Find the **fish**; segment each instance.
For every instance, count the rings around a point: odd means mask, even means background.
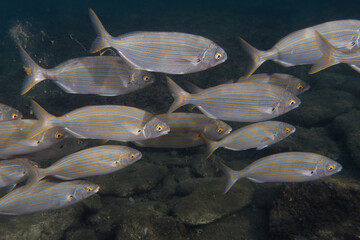
[[[313,74],[331,66],[341,63],[345,63],[352,67],[355,70],[360,73],[360,50],[356,49],[351,52],[343,52],[337,49],[323,36],[316,30],[316,35],[320,50],[323,54],[321,58],[316,62],[314,64],[308,74]]]
[[[0,199],[0,214],[9,215],[20,215],[51,210],[54,210],[70,206],[87,198],[93,195],[99,191],[100,187],[96,184],[83,180],[79,180],[59,182],[55,182],[45,179],[30,185],[26,185],[15,189]]]
[[[56,128],[48,129],[32,139],[27,139],[27,135],[28,135],[32,128],[37,122],[37,120],[27,119],[17,119],[19,120],[7,121],[0,121],[0,158],[5,159],[20,155],[26,154],[45,149],[50,146],[54,144],[64,138],[69,136],[65,130],[61,128]]]
[[[0,121],[4,121],[13,120],[22,119],[23,116],[21,112],[16,109],[13,108],[5,104],[1,103],[0,104]]]
[[[316,180],[320,178],[330,176],[341,171],[343,166],[339,163],[325,156],[319,154],[306,152],[285,152],[264,157],[252,163],[240,171],[235,171],[223,164],[224,171],[228,176],[227,185],[226,183],[225,194],[239,178],[246,178],[256,183],[273,182],[303,182]]]
[[[205,140],[208,146],[207,157],[208,159],[214,151],[218,148],[222,147],[231,150],[236,151],[245,150],[253,148],[260,150],[265,148],[270,145],[278,142],[284,139],[296,131],[296,129],[293,125],[286,123],[278,121],[265,121],[251,124],[236,130],[231,133],[223,138],[219,141],[214,141],[210,140],[205,137]]]
[[[314,64],[322,55],[317,43],[315,31],[317,31],[327,39],[336,49],[341,51],[350,52],[360,48],[360,20],[339,20],[337,21],[332,21],[296,31],[284,37],[269,50],[267,51],[262,51],[253,47],[243,39],[239,38],[244,49],[252,58],[252,62],[245,76],[246,78],[256,71],[257,68],[263,63],[268,60],[272,60],[286,67],[298,65],[310,64]]]
[[[38,167],[38,163],[31,161],[27,159],[10,159],[8,160],[1,160],[0,163],[0,188],[11,186],[14,188],[16,184],[17,184],[25,180],[29,177],[29,170],[28,165],[24,164],[25,160],[26,161],[34,167]]]
[[[191,34],[175,32],[161,32],[141,31],[133,32],[114,37],[107,32],[93,10],[89,9],[90,18],[97,34],[97,36],[90,49],[91,53],[97,52],[105,48],[111,47],[117,50],[120,56],[124,58],[127,62],[136,68],[153,72],[161,72],[171,74],[184,74],[202,71],[220,64],[227,60],[227,54],[223,49],[212,41],[201,36]]]
[[[155,80],[154,74],[146,71],[134,69],[126,63],[119,57],[109,56],[95,56],[76,58],[66,61],[51,69],[46,69],[41,67],[31,59],[23,47],[19,46],[21,56],[24,63],[24,68],[27,75],[24,82],[21,94],[24,95],[33,87],[40,82],[45,80],[50,79],[63,90],[67,93],[76,94],[93,94],[103,96],[114,96],[123,95],[151,85]]]
[[[27,158],[31,160],[50,159],[57,159],[78,151],[88,146],[90,140],[86,139],[79,139],[71,137],[67,137],[69,138],[64,138],[63,140],[56,143],[45,149],[38,151],[26,154],[21,156]]]
[[[48,113],[38,104],[32,99],[32,106],[35,114],[39,121],[32,128],[30,132],[27,136],[28,139],[32,139],[48,129],[55,127],[59,127],[63,128],[71,135],[76,138],[113,140],[123,142],[140,140],[157,137],[168,133],[170,130],[166,123],[160,120],[150,113],[146,111],[137,108],[117,105],[106,105],[88,106],[76,109],[60,117],[56,117]]]
[[[279,73],[275,73],[271,74],[264,73],[262,74],[254,74],[247,78],[243,77],[231,79],[225,83],[266,83],[285,88],[289,92],[295,95],[299,95],[305,92],[310,89],[310,85],[304,81],[298,78],[288,74]],[[185,80],[184,82],[186,86],[190,91],[192,93],[198,93],[205,89],[203,89],[190,82]]]
[[[160,137],[146,140],[137,141],[133,142],[138,146],[143,147],[168,148],[184,148],[198,146],[204,144],[204,142],[199,135],[202,133],[208,138],[214,140],[218,140],[222,138],[231,132],[232,128],[227,124],[221,120],[211,119],[206,116],[202,114],[196,113],[172,113],[168,114],[160,114],[155,116],[163,121],[167,123],[171,130],[168,134]]]
[[[57,161],[48,168],[42,168],[38,169],[40,179],[48,176],[52,176],[64,180],[69,180],[94,176],[109,174],[124,168],[134,163],[142,158],[141,152],[135,149],[126,146],[114,145],[104,145],[85,149],[69,155]]]
[[[193,104],[209,118],[241,122],[257,122],[271,119],[287,112],[299,106],[301,102],[299,98],[287,91],[283,88],[269,84],[247,83],[223,84],[203,90],[199,93],[191,94],[185,91],[167,76],[167,81],[172,95],[175,99],[168,112],[169,114],[185,104]]]

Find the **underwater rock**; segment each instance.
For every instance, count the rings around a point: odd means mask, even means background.
[[[338,140],[345,144],[347,150],[349,150],[352,161],[360,168],[360,110],[353,110],[345,114],[339,116],[334,120],[332,131],[335,137],[339,138]]]
[[[300,107],[281,117],[279,119],[283,120],[286,122],[306,127],[322,126],[331,122],[337,116],[343,113],[350,111],[358,101],[354,96],[347,92],[329,89],[323,89],[319,90],[311,90],[299,96],[302,102]]]
[[[84,205],[84,207],[93,211],[96,211],[101,209],[102,208],[102,204],[101,199],[99,195],[100,194],[96,194],[91,197],[86,199],[83,201],[82,202]]]
[[[268,216],[264,210],[248,208],[239,212],[227,217],[222,218],[218,221],[203,226],[199,226],[191,229],[191,239],[196,240],[203,240],[201,239],[214,240],[223,239],[250,240],[267,239],[267,220]]]
[[[157,166],[153,164],[146,163],[141,161],[141,162],[128,167],[120,171],[113,174],[89,178],[90,181],[95,182],[100,185],[100,194],[112,195],[122,197],[130,196],[139,193],[143,193],[148,191],[152,189],[159,184],[168,173],[168,169],[163,166]]]
[[[254,192],[254,186],[246,179],[239,180],[227,194],[223,194],[225,186],[225,177],[221,178],[209,178],[205,180],[200,185],[196,186],[192,193],[187,196],[173,200],[171,204],[174,206],[172,210],[174,211],[176,217],[178,217],[185,225],[200,225],[210,223],[224,216],[229,215],[240,210],[251,202]]]
[[[97,240],[97,238],[94,230],[90,228],[75,228],[68,230],[65,234],[64,240],[77,240],[81,239],[92,240]]]
[[[296,127],[296,132],[287,138],[282,141],[268,147],[263,150],[267,155],[282,152],[294,151],[309,152],[317,153],[323,155],[332,159],[336,161],[340,159],[341,151],[336,142],[330,137],[330,133],[326,128],[318,127],[309,128],[309,129],[297,126]]]
[[[48,239],[51,240],[56,239],[60,239],[63,235],[66,229],[74,223],[78,221],[83,211],[81,204],[76,204],[76,205],[62,209],[53,211],[49,211],[31,214],[27,215],[13,216],[8,216],[0,215],[0,239],[23,240],[36,240],[40,239],[44,240]]]
[[[327,239],[331,240],[340,239],[357,239],[360,231],[360,186],[357,182],[341,178],[327,178],[327,179],[306,183],[284,184],[277,198],[273,203],[273,207],[270,212],[269,222],[270,234],[270,239],[293,239],[300,236],[304,239]]]

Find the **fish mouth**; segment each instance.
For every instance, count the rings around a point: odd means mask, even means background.
[[[232,130],[231,126],[225,133],[226,134],[230,134]]]
[[[100,190],[100,186],[98,185],[96,185],[96,187],[93,192],[96,193]]]

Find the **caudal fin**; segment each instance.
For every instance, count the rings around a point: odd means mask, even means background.
[[[167,77],[166,76],[168,84],[168,85],[174,100],[173,104],[171,105],[168,111],[168,113],[172,113],[173,112],[180,107],[184,105],[188,104],[188,99],[190,96],[190,94],[185,91],[172,80],[171,78]]]
[[[208,159],[217,148],[219,148],[219,145],[217,141],[213,141],[209,139],[202,133],[201,132],[200,136],[203,141],[204,141],[207,146],[206,153],[206,158]]]
[[[38,122],[33,126],[31,130],[27,136],[28,139],[31,139],[35,137],[52,128],[53,127],[50,121],[53,119],[57,118],[56,117],[48,113],[37,103],[33,100],[31,100],[32,107],[35,114],[38,119]]]
[[[309,72],[309,74],[313,74],[318,72],[333,65],[335,65],[339,63],[338,59],[334,56],[338,51],[329,43],[327,39],[326,39],[317,31],[315,31],[315,33],[318,44],[319,47],[322,52],[323,56],[314,64]]]
[[[192,83],[188,81],[185,80],[183,81],[185,85],[190,92],[193,93],[198,93],[202,91],[203,91],[203,89]]]
[[[244,77],[247,78],[251,76],[261,64],[268,60],[273,59],[276,54],[275,52],[269,51],[261,51],[253,47],[243,39],[240,36],[239,39],[241,42],[241,44],[245,51],[250,55],[252,59],[252,63],[251,63],[247,72]]]
[[[92,44],[90,49],[90,53],[94,53],[99,51],[110,46],[107,41],[111,36],[105,29],[99,19],[95,13],[92,9],[89,9],[89,13],[91,21],[97,34],[97,37]]]
[[[242,171],[237,171],[233,170],[227,166],[223,163],[221,163],[223,167],[223,171],[228,175],[228,180],[227,178],[226,186],[224,192],[224,194],[228,192],[232,186],[236,183],[239,178],[243,177]]]
[[[42,68],[32,60],[30,56],[27,53],[22,46],[19,45],[20,53],[21,57],[23,61],[24,65],[23,67],[27,75],[24,81],[21,94],[23,95],[26,93],[34,86],[38,83],[46,79],[46,69]]]

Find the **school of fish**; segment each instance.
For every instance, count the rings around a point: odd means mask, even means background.
[[[300,95],[311,88],[309,84],[291,75],[279,73],[253,74],[261,64],[270,59],[286,66],[313,64],[309,73],[312,74],[339,63],[345,63],[360,73],[360,20],[340,20],[321,24],[294,32],[284,37],[268,51],[257,50],[240,37],[240,43],[253,59],[248,71],[243,77],[232,79],[219,85],[203,89],[190,82],[183,82],[190,91],[185,91],[167,75],[167,84],[174,101],[167,113],[155,115],[147,111],[133,107],[116,105],[97,105],[81,107],[57,117],[49,113],[32,99],[32,109],[37,119],[24,119],[21,112],[0,102],[0,160],[0,188],[6,188],[7,193],[0,198],[0,214],[19,215],[63,208],[82,201],[100,191],[100,186],[82,178],[114,173],[140,160],[143,156],[140,151],[127,146],[105,144],[110,140],[121,142],[129,142],[139,147],[162,148],[184,148],[207,145],[207,159],[218,147],[236,151],[251,149],[261,150],[286,138],[295,133],[296,128],[288,123],[271,120],[300,106]],[[113,37],[106,30],[93,10],[89,9],[90,19],[97,35],[90,49],[91,54],[109,48],[115,49],[119,56],[92,56],[70,59],[52,68],[45,69],[35,62],[22,46],[18,46],[26,75],[21,92],[25,94],[41,81],[51,80],[64,91],[71,94],[93,94],[103,96],[116,96],[130,93],[148,86],[156,81],[154,72],[169,74],[184,74],[198,72],[217,66],[227,60],[227,54],[218,44],[204,37],[181,32],[152,32],[136,31]],[[305,182],[332,175],[342,170],[341,164],[327,157],[316,153],[298,152],[286,152],[263,157],[238,172],[223,164],[224,171],[228,176],[225,193],[242,177],[257,183],[272,182]],[[195,106],[203,113],[175,112],[178,108],[188,104]],[[59,159],[46,168],[39,166],[37,159]],[[250,124],[235,130],[224,121],[245,122]],[[88,141],[98,141],[94,147],[87,148]]]

